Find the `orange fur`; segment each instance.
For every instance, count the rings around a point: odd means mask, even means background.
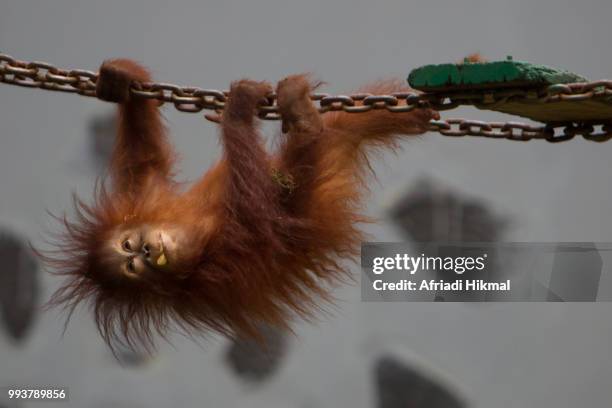
[[[459,61],[459,64],[468,63],[482,63],[487,62],[489,61],[485,58],[479,53],[472,53],[465,57],[463,60]]]
[[[131,61],[117,60],[103,64],[97,92],[101,98],[120,102],[120,125],[111,166],[111,185],[98,189],[92,206],[76,200],[77,218],[73,221],[63,221],[67,232],[55,251],[44,257],[66,279],[65,285],[52,297],[51,304],[64,304],[72,310],[82,301],[91,301],[100,332],[108,343],[119,340],[153,349],[155,333],[165,335],[174,323],[187,332],[213,330],[222,334],[257,336],[261,323],[287,328],[293,316],[312,317],[323,301],[331,300],[329,286],[347,279],[348,274],[338,261],[357,254],[362,236],[357,225],[367,219],[360,212],[370,147],[394,146],[398,136],[424,133],[429,120],[439,116],[428,108],[402,114],[378,110],[358,114],[338,112],[319,115],[308,96],[312,89],[306,76],[292,76],[279,83],[277,91],[283,126],[289,133],[283,137],[277,153],[271,155],[264,149],[255,118],[257,105],[271,90],[267,84],[244,80],[233,84],[228,103],[221,119],[221,135],[224,151],[223,158],[189,189],[184,191],[170,178],[174,157],[156,106],[152,101],[132,100],[124,91],[131,81],[149,81],[146,71]],[[190,249],[173,271],[143,280],[127,281],[118,277],[105,263],[99,251],[115,228],[146,223],[171,223],[182,228],[190,236]],[[375,94],[408,91],[399,82],[384,81],[362,90]],[[285,189],[270,176],[274,168],[291,177],[296,188]]]

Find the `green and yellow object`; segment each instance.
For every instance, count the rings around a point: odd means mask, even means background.
[[[586,78],[568,71],[521,61],[515,61],[509,56],[506,60],[486,62],[471,62],[466,59],[463,63],[428,65],[413,70],[408,77],[408,82],[412,88],[433,94],[439,94],[471,104],[480,109],[497,111],[547,123],[600,121],[605,120],[612,120],[612,98],[606,94],[599,98],[549,98],[552,85],[588,82]]]

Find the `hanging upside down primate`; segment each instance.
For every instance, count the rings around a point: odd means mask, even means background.
[[[356,224],[367,220],[359,211],[368,165],[368,151],[377,146],[394,147],[398,136],[426,133],[430,119],[440,118],[436,111],[422,107],[406,113],[391,113],[384,109],[358,114],[332,112],[321,115],[310,100],[311,87],[307,75],[290,76],[277,84],[276,94],[284,134],[277,153],[271,155],[265,149],[258,130],[257,108],[274,91],[268,83],[243,80],[233,83],[220,121],[223,158],[187,190],[171,178],[175,156],[167,137],[156,101],[134,98],[129,91],[132,82],[150,82],[148,71],[130,60],[110,60],[101,66],[96,88],[99,99],[120,103],[118,133],[110,165],[110,185],[100,185],[91,206],[76,199],[77,220],[64,222],[66,233],[57,249],[45,257],[58,274],[66,276],[66,283],[54,295],[50,303],[65,305],[72,311],[79,302],[91,300],[98,329],[109,344],[115,340],[152,349],[155,334],[165,335],[173,323],[188,331],[214,331],[233,336],[256,336],[261,323],[285,327],[294,315],[310,317],[322,302],[330,300],[329,285],[349,276],[338,260],[358,254],[361,234]],[[398,82],[385,81],[363,89],[364,93],[385,94],[409,90]]]

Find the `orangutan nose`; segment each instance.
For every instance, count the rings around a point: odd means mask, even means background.
[[[149,244],[147,243],[145,243],[142,248],[143,253],[144,253],[146,258],[149,258],[151,254],[151,249]]]

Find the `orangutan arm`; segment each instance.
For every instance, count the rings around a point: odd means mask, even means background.
[[[169,179],[174,159],[173,149],[167,139],[166,131],[156,101],[134,97],[129,90],[133,82],[149,82],[151,78],[147,70],[135,62],[125,59],[106,60],[101,66],[97,83],[97,97],[103,100],[119,103],[118,131],[111,162],[111,172],[114,189],[118,194],[131,193],[138,194],[142,187],[154,179],[159,178],[165,182]]]
[[[266,228],[265,223],[276,215],[277,201],[277,187],[271,177],[270,161],[258,131],[255,115],[257,107],[272,90],[268,84],[246,80],[242,80],[232,84],[230,91],[229,100],[221,120],[222,140],[224,151],[224,164],[227,169],[227,179],[224,184],[225,191],[223,199],[226,208],[233,219],[250,228]]]

